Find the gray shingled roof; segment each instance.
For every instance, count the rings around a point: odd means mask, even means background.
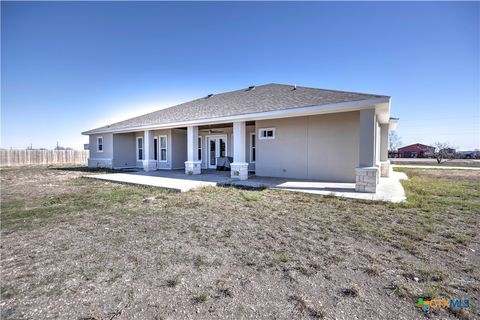
[[[387,96],[360,93],[302,87],[297,86],[295,90],[293,85],[276,84],[272,83],[255,87],[252,91],[246,88],[240,90],[217,94],[208,97],[204,97],[174,106],[143,115],[85,132],[85,134],[90,134],[112,130],[133,128],[153,125],[157,125],[222,117],[288,109],[364,100],[376,98],[383,98]]]

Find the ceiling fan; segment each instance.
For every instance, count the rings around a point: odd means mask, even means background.
[[[209,132],[209,134],[218,133],[222,133],[225,131],[221,130],[214,130],[210,129]]]

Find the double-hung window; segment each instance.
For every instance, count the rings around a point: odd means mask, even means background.
[[[98,138],[97,136],[97,152],[103,152],[103,136],[99,136]]]
[[[167,137],[166,135],[164,136],[159,136],[159,151],[160,155],[159,157],[159,161],[164,162],[168,161],[167,160]]]
[[[144,151],[143,153],[144,148],[143,137],[137,137],[137,160],[143,160],[144,158]]]

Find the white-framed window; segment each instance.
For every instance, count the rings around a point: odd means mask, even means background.
[[[253,131],[251,134],[250,132],[250,163],[255,163],[256,159],[256,135]]]
[[[158,137],[154,137],[154,160],[158,160]]]
[[[198,136],[198,144],[197,148],[198,152],[198,160],[201,161],[202,159],[202,149],[203,151],[202,146],[203,148],[202,143],[202,136]]]
[[[162,162],[167,162],[167,136],[165,135],[161,136],[159,136],[159,161]]]
[[[144,142],[143,137],[137,137],[137,161],[143,160],[144,158],[144,151],[143,153],[144,147]]]
[[[103,136],[98,136],[97,139],[97,152],[103,152]]]
[[[259,138],[260,140],[267,139],[275,139],[275,128],[262,128],[260,129],[259,130]]]

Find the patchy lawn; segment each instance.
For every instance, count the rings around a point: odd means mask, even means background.
[[[480,167],[480,159],[448,159],[444,160],[439,165],[436,159],[418,158],[395,158],[390,160],[392,164],[401,165],[419,165],[426,166],[424,165],[433,166],[456,167]]]
[[[1,169],[1,319],[120,319],[245,318],[406,319],[430,317],[436,319],[473,319],[479,317],[480,259],[479,252],[480,172],[401,169],[411,177],[404,184],[409,202],[402,204],[367,202],[274,190],[253,191],[212,187],[179,194],[160,189],[123,185],[81,178],[87,171],[40,168]],[[415,307],[418,296],[468,298],[472,307],[468,309],[441,309],[427,315]]]

